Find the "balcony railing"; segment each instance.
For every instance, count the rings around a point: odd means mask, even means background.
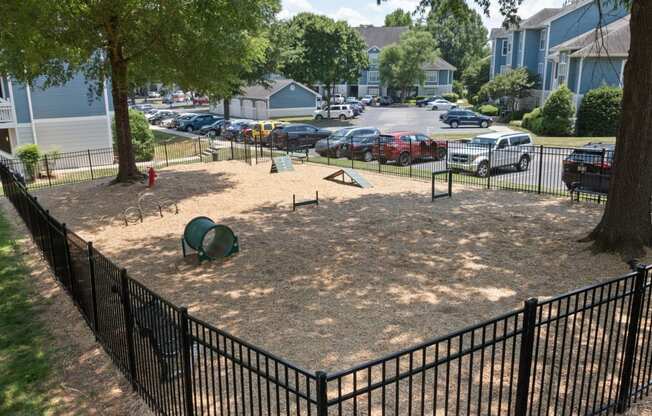
[[[13,106],[11,102],[7,99],[0,98],[0,123],[10,123],[14,121],[13,116]]]

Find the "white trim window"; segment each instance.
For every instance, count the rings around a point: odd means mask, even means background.
[[[500,65],[500,72],[498,73],[503,74],[507,71],[507,66],[505,65]]]
[[[369,52],[368,55],[369,67],[372,68],[376,68],[379,64],[379,53],[377,52]]]
[[[544,64],[543,62],[539,62],[538,64],[538,68],[537,73],[543,76],[544,70]]]
[[[512,42],[513,41],[509,40],[507,42],[507,53],[510,54],[512,53]]]
[[[546,29],[542,29],[540,32],[539,45],[539,50],[543,51],[544,50],[546,49],[547,34],[547,30]]]
[[[368,71],[368,82],[373,83],[375,83],[379,82],[379,71]]]
[[[509,47],[508,45],[509,43],[505,38],[502,42],[501,47],[501,55],[503,56],[507,56]]]
[[[568,65],[569,57],[567,52],[561,52],[560,55],[560,60],[557,69],[557,79],[558,85],[565,84],[568,74]]]
[[[427,70],[429,71],[425,71],[426,78],[426,82],[432,84],[438,84],[439,82],[438,77],[439,71],[435,70]]]

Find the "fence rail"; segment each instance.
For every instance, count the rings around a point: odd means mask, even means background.
[[[540,302],[535,299],[525,300],[523,307],[472,326],[330,375],[306,370],[190,315],[186,308],[171,303],[137,281],[88,242],[59,222],[29,193],[20,176],[5,162],[0,167],[0,178],[5,194],[25,223],[33,239],[63,289],[67,291],[100,344],[151,409],[161,415],[351,415],[360,416],[383,415],[591,415],[622,413],[649,392],[652,382],[652,268],[642,265],[627,275]],[[261,157],[259,147],[220,141],[217,154],[227,159],[238,159],[250,162]]]

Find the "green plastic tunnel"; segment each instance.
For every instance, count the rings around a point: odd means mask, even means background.
[[[186,225],[183,236],[185,243],[191,248],[198,252],[200,259],[213,260],[227,257],[235,253],[239,250],[237,237],[229,227],[223,225],[217,224],[211,219],[207,217],[196,217]]]

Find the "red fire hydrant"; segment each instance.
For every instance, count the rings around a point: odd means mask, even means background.
[[[157,176],[158,176],[155,171],[153,167],[149,167],[148,170],[148,188],[152,188],[154,186]]]

